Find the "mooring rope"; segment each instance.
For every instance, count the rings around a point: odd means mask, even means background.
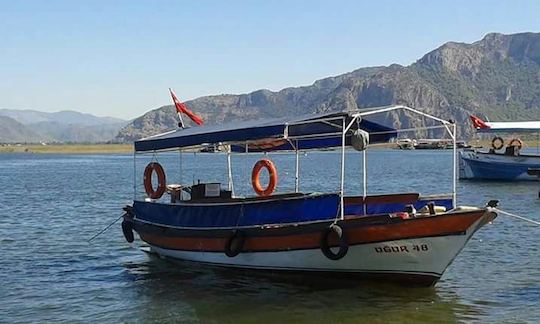
[[[106,227],[92,237],[88,240],[87,241],[88,243],[92,241],[95,238],[104,232],[119,220],[127,213],[121,213],[123,214]]]
[[[529,219],[525,217],[514,214],[501,210],[497,208],[492,208],[494,209],[498,212],[506,215],[512,217],[520,219],[524,221],[526,221],[536,225],[540,226],[540,222],[533,220]]]

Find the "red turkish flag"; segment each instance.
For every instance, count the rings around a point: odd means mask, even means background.
[[[473,124],[473,127],[478,130],[481,129],[490,128],[483,120],[473,115],[470,115],[470,118]]]
[[[192,121],[198,125],[203,125],[203,119],[188,109],[186,105],[178,100],[178,99],[172,89],[169,89],[174,103],[177,111],[180,113],[183,113],[187,115]]]

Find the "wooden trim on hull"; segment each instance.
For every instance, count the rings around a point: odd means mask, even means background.
[[[360,218],[346,220],[338,222],[345,232],[350,246],[379,242],[385,242],[405,239],[457,235],[464,235],[469,228],[485,214],[486,210],[480,209],[479,210],[427,217],[401,220],[393,218],[389,224],[388,219],[381,215],[384,223],[362,222]],[[333,221],[327,221],[314,224],[304,225],[295,224],[273,228],[265,228],[259,226],[241,230],[246,239],[240,252],[268,252],[310,249],[319,249],[322,231],[330,225]],[[234,232],[230,229],[198,230],[175,229],[141,222],[135,219],[134,228],[139,234],[142,240],[152,245],[171,250],[217,252],[224,252],[227,242]],[[339,242],[330,240],[330,246],[337,246]]]

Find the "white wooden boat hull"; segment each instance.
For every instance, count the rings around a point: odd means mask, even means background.
[[[430,278],[427,285],[432,285],[441,277],[445,270],[463,248],[474,232],[489,220],[487,214],[476,222],[464,234],[397,240],[365,244],[351,245],[346,256],[339,260],[331,260],[324,256],[320,249],[311,249],[287,251],[241,253],[234,257],[230,257],[220,252],[187,251],[168,249],[150,244],[151,250],[159,255],[176,259],[199,262],[227,267],[267,270],[274,270],[308,272],[314,273],[319,272],[339,274],[340,273],[354,274],[383,275],[387,278],[398,276],[397,280],[402,282],[404,277],[409,277],[414,281],[417,277]]]

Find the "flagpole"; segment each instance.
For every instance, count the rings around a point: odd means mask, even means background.
[[[177,112],[177,116],[178,116],[180,121],[179,126],[180,128],[184,129],[185,127],[182,117],[180,112]]]
[[[175,95],[174,97],[173,92],[171,88],[169,88],[169,91],[171,95],[173,98],[173,102],[175,106],[175,110],[177,111],[177,115],[180,121],[179,126],[180,128],[184,129],[185,127],[185,125],[182,118],[181,113],[176,107],[176,102],[174,102]]]
[[[174,103],[178,116],[180,120],[180,125],[179,125],[182,129],[186,128],[181,115],[183,113],[187,115],[194,123],[200,126],[204,123],[202,119],[197,115],[190,110],[181,102],[180,102],[170,87],[169,91]]]

